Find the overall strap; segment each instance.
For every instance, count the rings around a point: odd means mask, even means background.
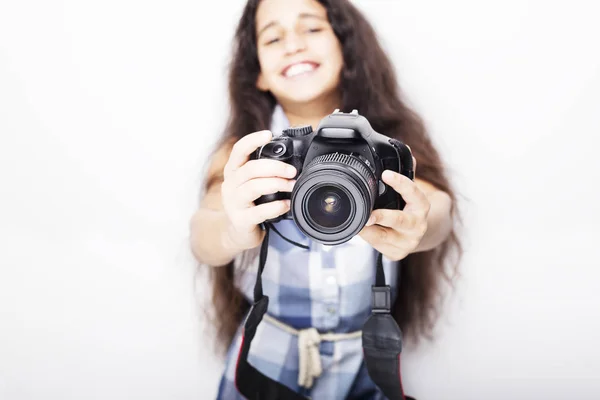
[[[385,284],[385,276],[382,263],[382,254],[378,253],[375,285],[372,286],[372,313],[364,325],[362,332],[362,340],[365,361],[369,376],[384,394],[388,400],[415,400],[404,395],[401,379],[400,362],[400,356],[402,349],[402,333],[396,322],[391,315],[391,291],[390,286]],[[264,295],[262,285],[262,273],[264,269],[268,250],[270,224],[264,224],[265,236],[261,245],[257,275],[254,290],[254,302],[245,321],[242,333],[242,340],[237,361],[235,377],[235,384],[238,391],[248,400],[306,400],[307,398],[294,391],[285,385],[264,375],[248,362],[249,350],[258,325],[262,320],[268,308],[269,297]]]

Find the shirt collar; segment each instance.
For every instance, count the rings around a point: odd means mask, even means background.
[[[280,136],[282,131],[290,127],[289,121],[281,105],[277,104],[273,111],[271,125],[271,129],[270,129],[274,136]]]

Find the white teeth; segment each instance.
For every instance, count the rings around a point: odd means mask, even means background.
[[[289,78],[292,77],[308,72],[312,71],[316,68],[314,64],[306,63],[301,63],[291,66],[293,67],[288,68],[285,74],[285,76]]]

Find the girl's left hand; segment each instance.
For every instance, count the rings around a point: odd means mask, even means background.
[[[406,204],[403,210],[380,209],[373,211],[369,220],[359,235],[390,260],[397,261],[403,259],[418,247],[427,229],[427,218],[430,208],[430,203],[427,197],[419,188],[416,183],[405,176],[387,169],[382,175],[382,180],[402,196]]]

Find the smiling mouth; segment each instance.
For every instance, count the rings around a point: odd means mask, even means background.
[[[310,74],[319,68],[320,64],[313,62],[301,62],[292,65],[286,68],[282,72],[282,76],[289,79]]]

